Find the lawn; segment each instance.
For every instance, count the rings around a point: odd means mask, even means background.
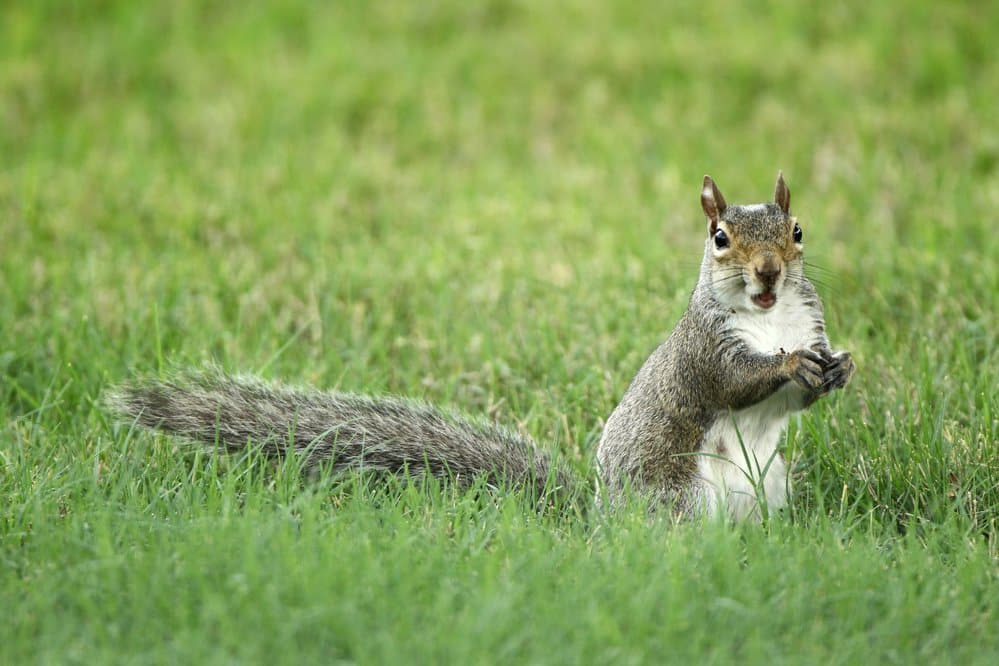
[[[987,3],[750,3],[304,2],[10,2],[0,5],[0,609],[0,663],[859,663],[997,663],[999,644],[999,236],[994,229],[999,197],[999,65],[993,41],[999,6]],[[779,168],[788,180],[833,344],[852,352],[859,368],[852,385],[792,420],[785,451],[795,459],[792,510],[761,525],[663,524],[636,507],[610,516],[587,510],[540,516],[518,492],[464,493],[448,486],[327,477],[302,482],[295,462],[213,454],[115,422],[100,402],[105,390],[130,376],[210,363],[276,380],[376,394],[404,394],[488,417],[534,437],[588,476],[602,425],[642,362],[682,314],[698,273],[705,226],[698,199],[703,174],[713,175],[730,203],[768,200]]]

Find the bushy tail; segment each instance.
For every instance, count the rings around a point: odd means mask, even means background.
[[[579,484],[572,474],[539,450],[533,441],[498,426],[466,419],[415,401],[292,388],[266,383],[251,377],[227,375],[214,368],[201,371],[186,371],[167,380],[144,380],[120,386],[107,397],[112,408],[130,422],[213,446],[236,450],[251,446],[277,457],[291,452],[303,456],[303,467],[310,471],[327,462],[335,470],[365,469],[419,475],[428,471],[437,477],[465,484],[485,475],[490,482],[529,486],[542,497],[575,493]]]

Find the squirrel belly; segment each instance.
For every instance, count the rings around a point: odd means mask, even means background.
[[[699,450],[706,455],[699,456],[697,474],[705,513],[715,514],[725,510],[731,519],[759,518],[762,504],[772,511],[786,506],[791,490],[788,465],[779,448],[790,414],[804,408],[806,397],[800,387],[789,382],[764,401],[740,410],[720,413],[705,433]],[[816,309],[817,299],[806,302],[798,292],[791,292],[766,313],[736,313],[731,316],[729,327],[753,350],[763,354],[781,354],[790,349],[805,349],[828,344],[816,322],[821,321],[821,311]]]

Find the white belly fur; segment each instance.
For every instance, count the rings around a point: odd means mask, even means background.
[[[801,394],[798,386],[788,383],[767,399],[750,407],[721,416],[706,432],[698,462],[699,476],[702,482],[705,508],[713,515],[723,511],[730,517],[737,520],[760,515],[759,502],[764,500],[769,510],[779,509],[786,504],[790,489],[787,464],[777,450],[791,413],[801,408]],[[821,335],[814,332],[816,314],[791,293],[781,299],[769,313],[734,313],[729,323],[753,351],[771,354],[793,351],[812,346],[821,341]]]

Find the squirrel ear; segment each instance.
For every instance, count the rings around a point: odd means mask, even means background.
[[[775,189],[774,200],[778,204],[785,214],[790,214],[790,192],[783,178],[782,171],[779,171]]]
[[[701,195],[701,200],[702,208],[709,222],[709,235],[714,233],[717,228],[720,217],[728,206],[722,194],[713,180],[709,175],[705,175]]]

